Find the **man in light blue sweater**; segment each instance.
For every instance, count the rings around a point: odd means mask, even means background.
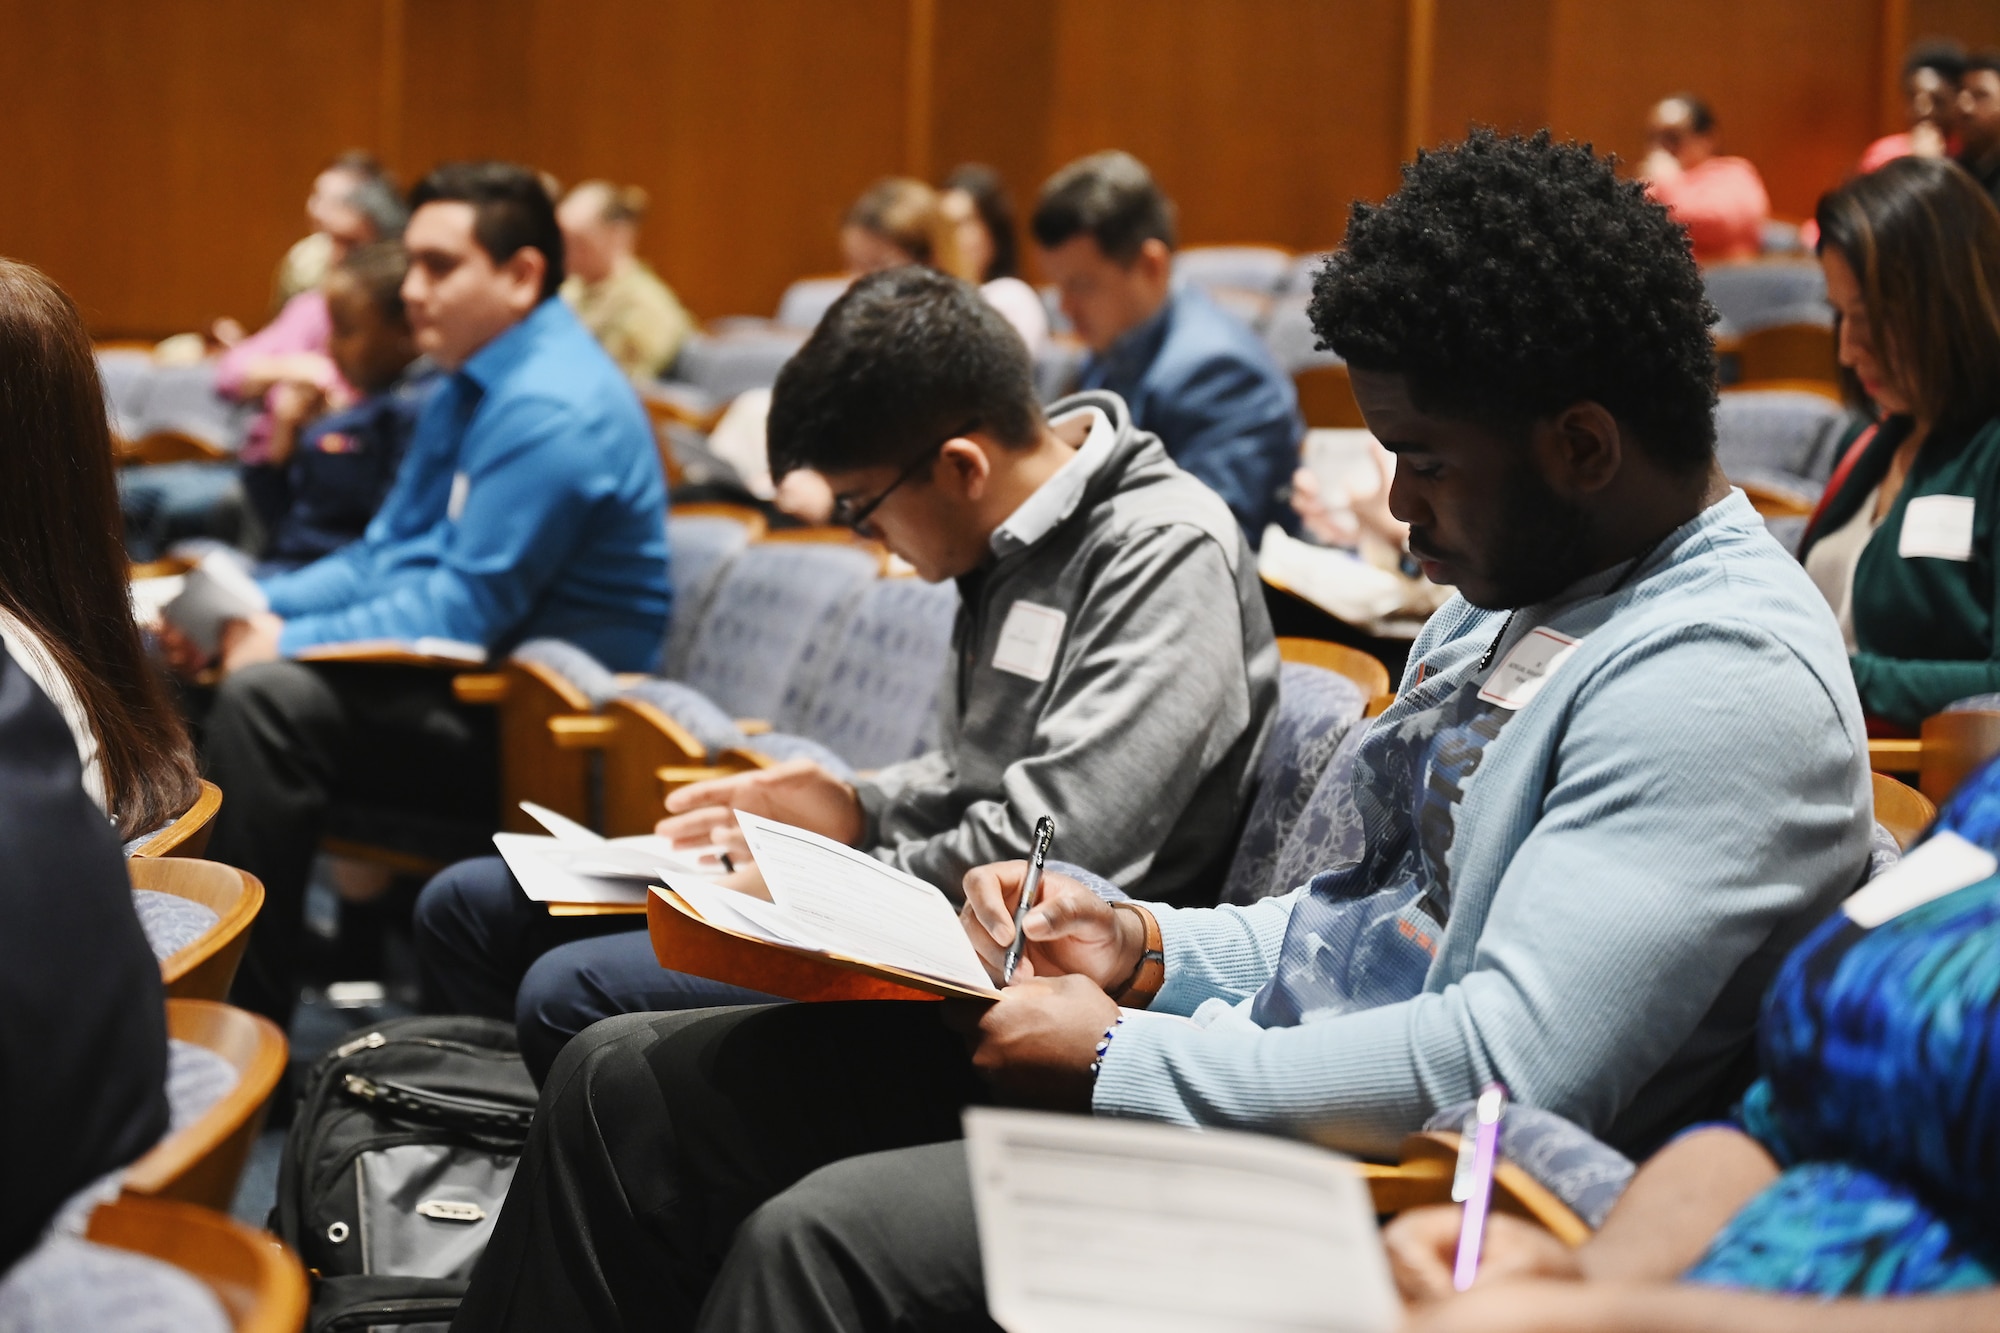
[[[613,1019],[579,1036],[552,1070],[528,1153],[457,1327],[855,1328],[988,1327],[958,1111],[981,1099],[1285,1134],[1379,1157],[1439,1108],[1471,1098],[1491,1078],[1637,1153],[1725,1102],[1766,981],[1792,943],[1862,879],[1871,808],[1861,713],[1826,606],[1714,465],[1712,316],[1681,230],[1585,147],[1481,135],[1407,167],[1402,190],[1380,208],[1357,206],[1343,247],[1319,278],[1313,315],[1323,341],[1348,360],[1369,427],[1399,458],[1391,501],[1430,577],[1460,590],[1418,639],[1397,700],[1355,750],[1340,854],[1290,896],[1206,911],[1107,900],[1055,873],[1026,919],[1027,962],[999,1001],[961,1018],[972,1057],[927,1005],[800,1005]],[[991,966],[999,963],[1024,868],[1008,862],[967,875],[966,929]]]

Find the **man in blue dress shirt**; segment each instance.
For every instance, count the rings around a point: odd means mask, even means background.
[[[1255,548],[1269,522],[1293,531],[1296,521],[1285,496],[1304,431],[1294,387],[1254,332],[1195,287],[1173,282],[1174,212],[1142,163],[1125,152],[1093,154],[1062,169],[1045,184],[1031,223],[1043,271],[1059,288],[1063,311],[1090,352],[1078,388],[1111,390],[1125,399],[1137,428],[1157,434],[1176,463],[1222,495]]]
[[[235,988],[238,1003],[285,1022],[295,1002],[304,889],[326,809],[339,796],[421,816],[491,824],[496,810],[492,719],[453,701],[449,671],[373,664],[310,664],[287,660],[321,644],[447,638],[502,655],[526,638],[565,638],[619,672],[653,667],[671,609],[663,476],[647,418],[627,380],[555,295],[563,277],[563,242],[548,198],[534,172],[501,163],[441,166],[416,187],[406,244],[411,262],[403,293],[418,347],[450,374],[425,409],[393,488],[361,540],[305,568],[264,581],[270,612],[229,623],[221,637],[223,679],[205,723],[207,773],[226,792],[209,855],[259,875],[268,895]]]

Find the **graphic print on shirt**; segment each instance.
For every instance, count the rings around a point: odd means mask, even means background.
[[[1429,695],[1436,701],[1369,732],[1351,757],[1350,810],[1333,866],[1316,874],[1289,919],[1276,973],[1253,1003],[1252,1018],[1262,1026],[1289,1026],[1400,1001],[1420,993],[1451,909],[1449,854],[1455,837],[1457,809],[1488,748],[1518,712],[1481,698],[1476,661],[1468,660],[1455,670],[1430,675],[1410,692],[1413,704]]]

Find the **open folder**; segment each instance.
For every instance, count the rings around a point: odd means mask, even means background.
[[[814,1000],[865,998],[997,998],[998,994],[959,922],[957,912],[936,888],[863,853],[808,831],[739,811],[736,816],[771,896],[768,902],[694,876],[666,873],[648,908],[655,953],[665,967],[793,999]]]
[[[963,1115],[989,1313],[1008,1333],[1250,1333],[1392,1333],[1402,1318],[1368,1190],[1353,1161],[1310,1145],[1263,1135],[975,1106]]]
[[[669,840],[649,835],[607,838],[534,802],[522,801],[519,807],[548,830],[548,836],[506,833],[493,834],[494,843],[528,899],[547,904],[552,915],[645,911],[647,884],[671,873],[686,878],[714,877],[724,870],[714,855],[677,848]]]

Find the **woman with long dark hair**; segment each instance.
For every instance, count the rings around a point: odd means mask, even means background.
[[[191,742],[143,645],[133,614],[106,407],[89,338],[74,304],[46,276],[26,265],[0,259],[0,640],[61,711],[76,742],[87,788],[126,840],[160,827],[189,807],[199,790]]]
[[[1910,729],[1958,698],[2000,690],[2000,606],[1996,606],[1996,577],[2000,577],[2000,212],[1965,172],[1947,160],[1900,158],[1829,193],[1818,206],[1819,252],[1837,317],[1839,354],[1851,398],[1873,419],[1850,443],[1802,542],[1802,559],[1841,621],[1864,709],[1874,723]]]

